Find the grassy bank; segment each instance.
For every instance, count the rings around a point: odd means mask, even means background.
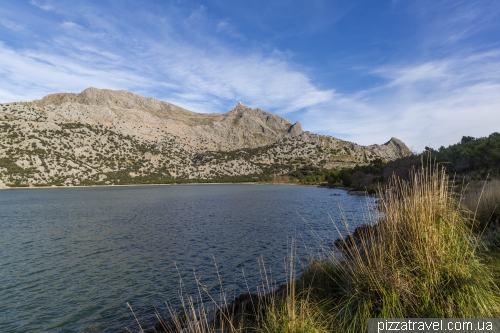
[[[215,317],[210,320],[204,315],[193,317],[195,310],[188,307],[184,314],[169,323],[157,326],[157,331],[162,330],[179,332],[186,328],[187,332],[215,332],[223,326],[225,332],[366,332],[368,318],[384,317],[389,318],[465,318],[469,317],[490,318],[500,316],[500,291],[494,280],[494,275],[500,271],[491,269],[500,263],[498,259],[487,259],[486,248],[477,233],[479,226],[491,225],[491,214],[481,211],[490,212],[499,201],[497,182],[493,183],[480,192],[469,191],[464,201],[460,198],[444,170],[422,168],[411,173],[407,181],[393,176],[385,188],[380,190],[379,208],[385,215],[376,227],[363,228],[359,235],[359,241],[344,248],[342,257],[336,256],[333,249],[325,259],[315,261],[296,279],[292,259],[287,267],[290,282],[280,290],[260,295],[250,295],[220,308]],[[482,200],[477,204],[480,195]]]

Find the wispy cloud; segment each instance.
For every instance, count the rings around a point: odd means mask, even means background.
[[[500,103],[500,50],[475,55],[422,63],[411,66],[384,67],[373,72],[389,80],[386,84],[352,95],[337,96],[332,102],[329,111],[325,105],[318,109],[311,109],[305,121],[306,126],[325,133],[338,133],[338,135],[360,143],[368,144],[373,141],[382,142],[392,136],[396,136],[407,142],[413,143],[415,149],[420,150],[426,145],[439,146],[455,143],[464,135],[479,136],[498,131]]]
[[[322,105],[308,108],[307,116],[302,117],[305,128],[365,144],[376,142],[382,143],[392,136],[398,137],[418,151],[429,145],[436,147],[457,143],[464,134],[477,137],[500,131],[500,44],[497,37],[500,27],[496,18],[500,12],[500,4],[495,1],[462,1],[454,2],[444,1],[432,3],[424,1],[411,6],[412,13],[419,17],[420,28],[425,34],[419,38],[421,45],[415,48],[419,54],[369,68],[367,74],[376,79],[377,84],[368,89],[349,94],[335,94],[334,98]],[[403,5],[398,2],[395,6]]]
[[[54,7],[51,3],[50,1],[44,1],[30,0],[29,3],[37,7],[46,11],[49,11],[54,9]]]
[[[89,85],[102,85],[107,88],[116,87],[120,84],[122,89],[139,89],[139,82],[146,87],[159,87],[155,93],[183,105],[198,108],[194,111],[211,112],[223,112],[240,100],[251,106],[275,110],[283,113],[296,111],[329,100],[333,94],[331,90],[321,90],[315,87],[307,75],[296,69],[278,53],[266,55],[257,49],[234,50],[213,37],[204,35],[202,25],[188,36],[191,40],[203,37],[203,46],[184,41],[186,36],[168,33],[160,40],[141,32],[119,26],[109,26],[113,18],[106,20],[95,13],[82,11],[91,28],[87,28],[70,20],[65,20],[59,24],[61,28],[46,47],[19,51],[2,46],[0,51],[5,61],[0,67],[9,78],[16,81],[19,91],[25,90],[34,93],[33,89],[23,89],[23,85],[44,87],[43,92],[50,90],[82,90]],[[181,21],[172,17],[161,18],[168,21],[174,20],[177,24],[192,25],[212,24],[206,17],[205,7],[199,7]],[[237,36],[236,29],[227,21],[219,21],[214,28]],[[13,72],[27,74],[28,70],[31,74],[24,80]],[[149,19],[153,16],[158,23],[163,21],[149,12]],[[164,33],[160,24],[152,26]],[[209,108],[206,101],[216,102]],[[169,91],[160,91],[165,85]],[[211,48],[212,52],[207,52],[207,47]],[[193,93],[198,97],[194,100]]]
[[[10,20],[3,18],[0,17],[0,24],[5,27],[14,31],[19,32],[25,32],[28,30],[25,25],[20,23],[14,22]]]
[[[236,26],[232,23],[230,19],[224,19],[219,21],[218,21],[216,25],[216,32],[220,33],[224,33],[234,38],[245,40],[245,36],[237,30]]]
[[[66,57],[29,50],[17,51],[7,47],[0,43],[0,76],[9,83],[9,90],[0,92],[0,98],[3,102],[19,100],[26,101],[42,97],[49,93],[65,91],[80,91],[89,86],[97,86],[115,89],[120,89],[125,86],[131,88],[147,84],[147,79],[117,68],[95,69],[92,63],[85,65]]]

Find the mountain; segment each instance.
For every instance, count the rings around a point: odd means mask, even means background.
[[[395,138],[382,145],[363,146],[331,137],[304,132],[298,122],[293,124],[287,120],[259,109],[250,108],[240,103],[230,112],[206,114],[193,112],[169,103],[123,91],[89,88],[79,93],[60,93],[48,95],[40,100],[0,104],[0,186],[29,186],[144,183],[160,183],[193,180],[252,180],[263,179],[271,174],[284,175],[298,168],[309,165],[324,168],[340,168],[368,163],[377,158],[391,160],[412,154],[404,143]]]

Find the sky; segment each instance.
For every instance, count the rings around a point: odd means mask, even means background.
[[[0,102],[29,101],[57,92],[80,92],[89,87],[129,91],[175,104],[195,112],[229,112],[240,101],[245,105],[277,114],[293,122],[299,121],[303,130],[332,136],[364,145],[387,142],[391,137],[398,137],[417,153],[427,146],[438,148],[459,142],[463,136],[483,137],[500,130],[500,0],[275,0],[271,1],[173,0],[112,1],[108,0],[3,0],[0,4]]]

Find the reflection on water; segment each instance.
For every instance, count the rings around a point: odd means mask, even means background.
[[[193,271],[215,296],[219,290],[214,258],[217,264],[227,297],[247,290],[242,270],[251,289],[261,283],[257,260],[262,257],[278,284],[285,280],[283,263],[292,237],[297,239],[299,255],[305,259],[308,252],[318,252],[320,242],[315,235],[331,239],[335,232],[330,217],[340,226],[344,226],[339,209],[340,204],[352,228],[362,222],[361,209],[366,206],[367,198],[348,196],[345,191],[310,187],[267,185],[192,185],[51,189],[21,189],[0,191],[0,275],[0,332],[48,331],[55,332],[111,332],[124,326],[135,327],[132,316],[124,303],[129,302],[141,319],[146,322],[152,318],[153,305],[162,309],[166,300],[177,306],[180,274],[188,291],[194,295],[196,290]]]

